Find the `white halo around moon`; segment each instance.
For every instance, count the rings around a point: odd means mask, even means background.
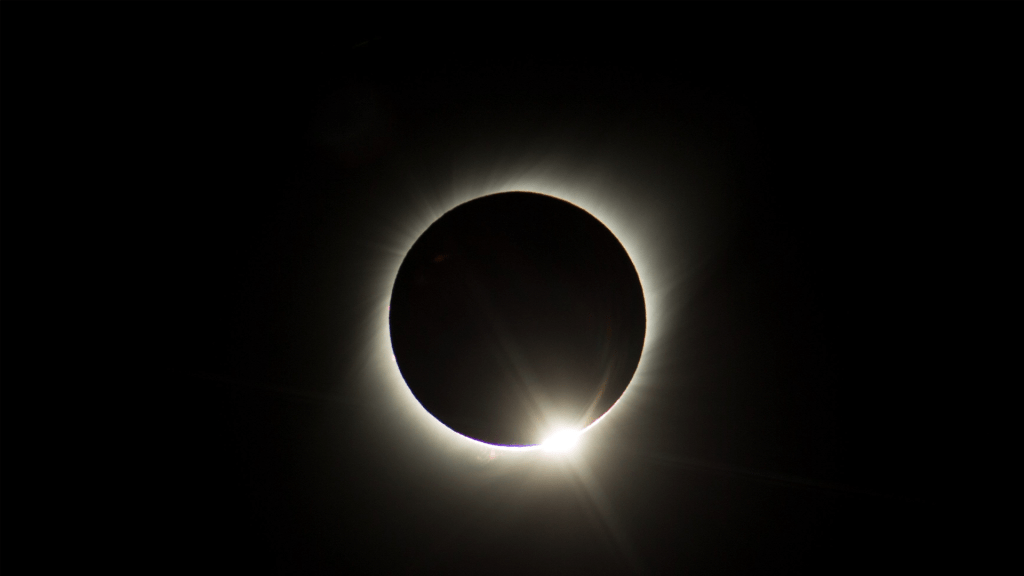
[[[644,349],[632,380],[618,401],[594,423],[578,433],[582,436],[603,421],[623,417],[637,396],[652,383],[651,374],[659,355],[659,342],[678,307],[678,294],[673,294],[682,282],[684,256],[680,252],[673,230],[679,226],[673,210],[662,202],[663,190],[643,190],[643,184],[625,186],[597,170],[559,170],[557,163],[546,162],[525,170],[519,169],[505,170],[505,176],[493,176],[497,171],[482,177],[474,170],[454,174],[456,182],[445,191],[411,192],[412,205],[390,207],[395,227],[387,232],[385,261],[374,272],[372,294],[376,294],[368,326],[370,340],[366,367],[377,373],[372,380],[387,389],[382,396],[393,405],[388,412],[412,420],[416,432],[444,451],[472,448],[512,452],[537,451],[541,446],[494,446],[464,436],[448,428],[420,405],[403,379],[393,353],[390,336],[388,307],[395,278],[408,250],[429,226],[448,211],[470,200],[495,193],[514,191],[534,192],[558,198],[578,206],[601,221],[616,237],[626,250],[636,269],[643,289],[647,317]],[[670,306],[669,297],[676,303]]]

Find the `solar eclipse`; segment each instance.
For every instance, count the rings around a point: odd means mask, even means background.
[[[56,319],[35,325],[55,338],[14,338],[69,374],[12,372],[8,392],[45,412],[12,441],[56,466],[48,489],[41,502],[71,520],[110,516],[114,530],[71,530],[63,558],[218,566],[233,572],[429,574],[686,574],[819,573],[839,562],[846,571],[945,562],[950,523],[946,431],[964,419],[940,405],[958,379],[949,314],[932,302],[961,302],[955,257],[970,219],[933,217],[952,205],[957,215],[987,188],[976,183],[1001,157],[978,127],[1005,128],[1010,92],[978,63],[1006,69],[989,41],[972,57],[967,42],[907,41],[907,25],[872,29],[870,51],[842,33],[769,35],[691,34],[545,34],[488,27],[481,35],[388,33],[352,39],[334,17],[288,26],[240,26],[231,18],[159,18],[106,30],[48,13],[13,27],[26,35],[8,68],[16,117],[7,135],[16,146],[9,201],[41,203],[24,238],[9,245],[32,272],[13,276],[47,299],[28,311]],[[347,18],[343,26],[376,27],[387,18]],[[89,474],[65,474],[78,461],[92,463]]]

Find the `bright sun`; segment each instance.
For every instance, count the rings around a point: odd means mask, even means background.
[[[580,435],[581,431],[575,430],[563,430],[553,434],[542,443],[542,447],[547,451],[552,452],[568,452],[575,446]]]

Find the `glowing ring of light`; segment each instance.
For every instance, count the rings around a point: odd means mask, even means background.
[[[416,422],[423,432],[438,440],[442,449],[479,448],[509,452],[539,451],[542,446],[509,446],[491,445],[462,435],[449,428],[422,407],[402,377],[391,347],[388,307],[395,278],[408,250],[430,225],[448,211],[475,198],[506,191],[531,191],[562,199],[583,209],[603,223],[625,248],[637,271],[643,291],[647,313],[647,322],[644,346],[639,363],[631,381],[619,399],[600,417],[580,432],[580,436],[611,415],[622,411],[648,383],[653,354],[664,331],[670,312],[665,309],[664,295],[676,282],[673,269],[654,265],[665,245],[655,245],[653,239],[660,236],[655,229],[663,219],[657,202],[641,203],[635,200],[645,194],[631,194],[627,191],[606,189],[600,182],[587,183],[576,180],[573,184],[556,183],[549,177],[520,176],[500,182],[468,183],[457,187],[443,200],[423,203],[421,210],[404,223],[404,230],[391,238],[392,242],[385,266],[378,269],[374,284],[380,297],[373,310],[374,335],[370,354],[399,412]]]

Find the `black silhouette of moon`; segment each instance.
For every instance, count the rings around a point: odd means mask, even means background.
[[[448,427],[465,436],[494,445],[519,446],[540,444],[553,430],[584,428],[605,413],[623,395],[641,358],[646,327],[646,311],[640,279],[627,252],[609,229],[586,211],[566,201],[533,192],[503,192],[468,201],[443,215],[418,238],[401,264],[392,290],[389,318],[392,347],[403,378],[422,407]]]

